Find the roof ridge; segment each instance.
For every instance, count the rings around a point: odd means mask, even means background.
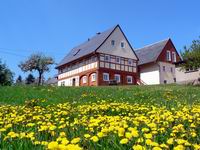
[[[135,49],[135,51],[139,51],[141,49],[152,46],[159,43],[166,41],[167,41],[171,38],[169,38],[155,42],[151,44],[146,45],[143,47]]]
[[[88,40],[86,40],[83,42],[72,48],[71,50],[73,50],[82,45],[89,42],[93,39],[96,39],[94,38],[102,34],[107,32],[108,31],[112,29],[111,33],[118,25],[119,27],[119,24],[116,25],[111,27],[112,28],[107,29],[102,32],[95,32],[97,33],[101,33],[99,34],[95,34],[89,37]]]
[[[96,52],[96,51],[106,40],[113,32],[118,26],[119,28],[119,24],[118,24],[114,26],[106,30],[105,30],[99,34],[94,35],[89,39],[91,40],[88,40],[72,48],[60,62],[56,67],[57,69],[60,65],[61,66],[74,60],[87,54],[94,52]],[[77,50],[80,49],[79,56],[77,55],[72,54],[77,51],[75,50]],[[80,53],[81,51],[81,55]]]

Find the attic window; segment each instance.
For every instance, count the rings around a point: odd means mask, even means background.
[[[112,46],[116,45],[115,44],[115,40],[112,40],[111,43]]]
[[[121,42],[121,48],[125,48],[125,43],[123,42]]]
[[[172,58],[173,62],[176,62],[176,53],[174,52],[172,52]]]
[[[79,50],[75,50],[73,56],[77,55],[80,51],[82,49],[77,49]]]
[[[171,53],[168,49],[167,51],[166,56],[167,61],[171,61]]]

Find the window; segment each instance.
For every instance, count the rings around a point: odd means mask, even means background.
[[[87,83],[87,76],[83,76],[83,84]]]
[[[94,81],[96,81],[96,73],[94,73],[91,75],[91,79],[92,83]]]
[[[81,49],[77,49],[73,51],[73,55],[75,56],[76,55],[80,52]]]
[[[173,62],[176,62],[176,53],[174,52],[172,52],[172,58]]]
[[[94,55],[91,59],[92,63],[93,62],[97,61],[97,57],[95,56]]]
[[[133,62],[132,59],[128,59],[128,65],[132,65]]]
[[[60,68],[59,73],[63,73],[63,69],[61,69]]]
[[[112,46],[116,45],[115,44],[115,40],[112,40],[111,43]]]
[[[166,68],[165,70],[165,66],[163,66],[163,70],[165,73]]]
[[[125,48],[125,43],[123,42],[121,42],[121,48]]]
[[[103,73],[103,81],[109,81],[109,73]]]
[[[176,83],[176,78],[174,78],[174,83]]]
[[[116,57],[116,63],[120,63],[120,57]]]
[[[171,52],[169,51],[167,51],[167,56],[166,54],[167,59],[166,57],[167,61],[171,61]]]
[[[110,61],[110,56],[109,55],[105,55],[105,61]]]
[[[120,83],[120,75],[119,74],[115,74],[114,77],[114,79],[118,82],[116,83]]]
[[[120,60],[121,64],[124,64],[124,58],[121,58]]]
[[[127,76],[127,83],[132,83],[132,76]]]
[[[167,84],[167,80],[164,80],[164,84]]]
[[[65,86],[65,81],[62,81],[61,84],[61,86]]]

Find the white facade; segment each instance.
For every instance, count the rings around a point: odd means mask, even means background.
[[[175,70],[176,74],[177,83],[180,83],[185,84],[195,82],[195,79],[196,81],[199,77],[200,79],[200,68],[195,71],[190,71],[186,72],[185,70],[181,70],[180,66],[179,68],[178,66]]]
[[[160,84],[160,75],[159,68],[158,64],[154,64],[149,66],[143,67],[142,68],[140,71],[140,79],[144,82],[146,83],[144,84],[151,85]]]
[[[162,84],[167,83],[165,84],[175,83],[176,79],[175,70],[175,65],[170,63],[162,62],[159,62],[143,67],[140,69],[140,79],[146,83],[148,85]]]
[[[97,68],[97,64],[99,63],[95,62],[94,62],[86,65],[84,65],[82,66],[77,68],[70,71],[68,71],[58,75],[58,86],[79,86],[79,76],[76,75],[82,72]]]
[[[79,86],[79,76],[74,76],[66,79],[60,80],[58,82],[58,86],[74,86],[72,85],[77,86]]]
[[[133,51],[128,43],[128,42],[125,37],[121,31],[119,27],[118,26],[105,42],[97,51],[98,52],[102,53],[107,54],[129,58],[137,60],[137,58]],[[122,47],[121,43],[124,43],[124,47]],[[114,45],[112,45],[112,41],[114,41]]]

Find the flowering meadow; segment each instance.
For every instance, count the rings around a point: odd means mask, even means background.
[[[200,106],[199,87],[182,87],[176,87],[107,87],[86,89],[82,88],[74,89],[75,93],[79,91],[79,96],[71,101],[67,100],[62,102],[54,102],[49,98],[35,98],[27,94],[27,98],[32,98],[21,103],[21,99],[18,103],[2,101],[0,107],[0,149],[37,149],[68,150],[95,149],[99,150],[103,149],[107,150],[111,149],[122,150],[132,149],[137,150],[154,149],[152,150],[170,149],[179,150],[200,149]],[[36,93],[42,97],[42,93],[52,93],[51,97],[55,94],[58,89],[50,87],[35,89]],[[107,97],[102,97],[106,93]],[[101,90],[106,92],[100,93]],[[159,95],[159,99],[155,98]],[[115,96],[119,96],[117,100]]]

